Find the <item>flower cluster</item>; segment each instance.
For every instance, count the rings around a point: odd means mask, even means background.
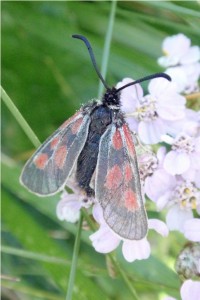
[[[137,134],[139,139],[148,150],[141,153],[138,157],[141,181],[146,198],[154,202],[157,209],[166,211],[166,223],[156,219],[148,219],[148,227],[155,230],[163,236],[167,236],[169,230],[179,230],[189,241],[200,242],[200,206],[200,113],[186,107],[186,94],[199,91],[198,83],[200,72],[200,49],[196,46],[191,46],[191,41],[182,33],[165,39],[162,46],[165,56],[158,59],[158,63],[166,68],[165,72],[172,76],[172,83],[160,77],[149,82],[147,95],[139,84],[130,86],[121,91],[121,105],[130,129]],[[114,250],[121,244],[124,258],[129,262],[148,258],[150,254],[150,245],[146,237],[138,241],[125,240],[114,233],[108,226],[103,217],[102,209],[95,199],[88,202],[76,186],[70,186],[74,194],[63,193],[62,198],[57,207],[57,214],[60,219],[74,222],[78,220],[81,207],[87,207],[93,204],[93,217],[99,225],[99,229],[89,237],[96,252],[108,253]],[[189,299],[186,294],[190,295],[190,290],[199,295],[200,284],[188,279],[181,288],[182,299]],[[116,89],[135,80],[126,78],[117,84]]]
[[[172,80],[176,83],[178,91],[181,92],[190,93],[199,90],[198,84],[198,80],[200,75],[200,62],[199,64],[200,56],[200,50],[198,46],[191,46],[191,40],[182,33],[169,37],[168,37],[163,41],[162,48],[164,55],[158,59],[158,63],[162,66],[166,68],[165,72],[169,74],[172,78]]]
[[[184,95],[180,93],[178,86],[179,77],[169,82],[162,78],[155,79],[150,82],[148,88],[148,94],[144,95],[142,88],[139,84],[131,86],[122,91],[121,96],[122,108],[127,116],[127,121],[131,129],[137,133],[141,141],[145,144],[151,145],[152,149],[157,149],[157,154],[149,152],[143,153],[139,158],[140,170],[146,196],[156,204],[158,210],[167,209],[166,222],[169,230],[178,230],[183,233],[185,237],[193,241],[200,241],[200,231],[197,225],[200,219],[194,218],[194,214],[200,214],[200,113],[186,108],[186,99]],[[200,57],[200,49],[196,46],[191,46],[190,40],[182,34],[180,34],[166,38],[163,43],[163,51],[167,56],[159,58],[158,62],[164,66],[170,66],[174,69],[177,65],[185,71],[185,65],[194,67],[199,71],[198,75],[193,82],[197,87],[197,81],[200,74],[200,65],[198,61]],[[117,88],[134,80],[126,77],[122,82],[118,83]]]

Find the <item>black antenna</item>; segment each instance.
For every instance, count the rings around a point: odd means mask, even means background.
[[[75,34],[71,36],[74,38],[76,38],[82,40],[85,44],[89,52],[90,57],[92,61],[94,68],[98,76],[105,87],[106,89],[110,89],[109,88],[102,76],[97,66],[97,65],[94,55],[92,48],[89,42],[86,37],[85,37],[81,35]]]
[[[138,84],[136,83],[141,83],[141,82],[153,79],[162,77],[163,78],[168,79],[166,80],[171,81],[171,77],[168,75],[164,73],[157,73],[147,76],[144,77],[133,82],[131,82],[123,86],[116,90],[118,91],[115,92],[118,92],[125,88],[130,86],[133,85]]]

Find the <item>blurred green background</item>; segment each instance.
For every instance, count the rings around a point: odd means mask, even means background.
[[[85,35],[92,43],[98,64],[100,67],[105,38],[108,27],[109,16],[112,3],[108,1],[68,1],[64,2],[48,1],[33,2],[25,1],[2,1],[2,85],[5,90],[38,137],[42,141],[79,108],[81,104],[97,96],[98,86],[98,79],[93,69],[86,49],[82,42],[71,38],[74,33]],[[59,195],[46,199],[41,199],[28,193],[19,185],[18,180],[22,165],[34,151],[34,147],[3,102],[2,107],[2,270],[2,299],[65,299],[76,230],[76,225],[57,221],[55,210]],[[163,71],[158,65],[156,61],[161,54],[161,44],[164,37],[182,32],[189,37],[194,45],[199,44],[199,35],[200,21],[199,4],[195,1],[178,2],[174,1],[129,1],[119,1],[117,5],[106,80],[109,85],[114,85],[124,77],[138,78],[156,72]],[[174,260],[184,241],[182,237],[176,233],[170,234],[170,238],[162,239],[151,232],[152,255],[149,260],[129,264],[120,256],[121,249],[117,250],[117,258],[139,295],[139,299],[161,299],[165,293],[178,298],[180,281],[173,270]],[[84,231],[82,235],[79,261],[74,289],[74,299],[80,300],[89,299],[117,299],[127,300],[132,299],[130,292],[119,273],[113,277],[108,274],[109,264],[103,255],[96,253],[90,244],[88,237],[91,231]]]

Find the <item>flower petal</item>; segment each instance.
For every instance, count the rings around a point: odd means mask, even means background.
[[[166,133],[166,128],[163,123],[162,120],[158,119],[152,121],[146,122],[143,121],[139,123],[138,129],[138,133],[141,140],[143,142],[146,144],[155,144],[161,141],[161,136]]]
[[[111,252],[118,247],[119,243],[120,243],[120,239],[112,233],[108,227],[109,226],[103,225],[101,226],[100,226],[99,230],[94,233],[91,235],[89,237],[92,242],[92,244],[96,251],[102,253],[107,253]]]
[[[166,207],[164,206],[167,206],[170,202],[171,197],[172,193],[171,191],[166,191],[162,196],[161,195],[157,201],[156,200],[157,209],[160,211]]]
[[[173,82],[169,82],[169,81],[163,78],[157,78],[152,80],[151,80],[148,86],[148,90],[150,94],[154,97],[159,99],[161,96],[166,95],[173,95],[177,93],[177,89],[175,84]]]
[[[146,195],[153,201],[157,201],[159,197],[161,197],[167,190],[172,188],[175,184],[174,181],[174,177],[166,172],[164,169],[159,169],[154,172],[154,174],[146,178],[144,188]]]
[[[187,220],[184,225],[184,234],[185,236],[188,240],[196,242],[200,242],[200,219],[195,218],[193,219]]]
[[[183,55],[180,61],[181,64],[191,64],[199,61],[200,59],[200,48],[197,46],[192,46],[187,52],[188,53],[185,53],[184,57]]]
[[[78,200],[77,202],[77,195],[71,194],[70,196],[69,194],[67,200],[60,200],[57,205],[56,210],[57,217],[62,221],[65,220],[69,222],[74,223],[78,220],[80,216],[80,212],[81,204]]]
[[[93,216],[97,223],[98,222],[100,224],[105,224],[105,221],[103,216],[103,212],[102,208],[99,203],[96,203],[93,207]]]
[[[185,104],[186,102],[185,97],[182,96],[176,93],[172,94],[174,95],[168,94],[162,95],[162,97],[160,96],[158,100],[159,102],[157,106],[157,112],[160,117],[165,120],[174,121],[181,119],[185,116]]]
[[[168,212],[166,217],[166,221],[167,225],[170,230],[177,230],[181,232],[185,231],[184,230],[184,223],[188,220],[193,218],[193,214],[192,211],[183,210],[182,211],[178,205],[174,205],[174,206],[170,208]]]
[[[158,60],[159,64],[165,67],[167,66],[171,66],[175,65],[179,63],[181,58],[187,53],[190,48],[190,46],[191,42],[189,38],[187,38],[184,34],[180,33],[180,34],[175,35],[165,38],[162,45],[163,52],[167,55],[166,56],[161,58]]]
[[[172,151],[168,152],[164,160],[164,164],[163,165],[165,170],[172,175],[181,174],[188,170],[190,166],[190,160],[189,155],[188,155],[185,153],[180,153],[176,151]]]
[[[166,73],[171,77],[173,82],[175,83],[177,91],[178,92],[180,93],[184,91],[188,83],[188,79],[186,74],[183,68],[184,67],[179,66],[175,67],[166,69],[165,73]]]
[[[148,221],[148,225],[149,229],[153,229],[158,233],[164,237],[168,235],[169,231],[165,223],[160,220],[156,219],[149,219]]]
[[[167,151],[165,147],[163,146],[159,148],[157,152],[157,157],[159,161],[159,164],[162,164],[164,158],[166,154],[166,150]]]
[[[191,153],[191,167],[195,169],[196,170],[200,170],[200,152],[196,153]]]
[[[194,281],[190,279],[184,282],[181,288],[181,296],[182,300],[200,300],[200,282],[198,281]]]
[[[122,252],[125,259],[129,262],[133,262],[134,260],[138,260],[147,259],[150,255],[150,245],[146,238],[141,239],[143,240],[133,241],[129,241],[127,240],[123,242],[122,248]]]
[[[132,132],[137,132],[138,130],[138,122],[135,118],[134,120],[134,117],[126,117],[126,122],[128,123],[129,127]]]
[[[143,96],[143,92],[142,87],[138,84],[128,87],[121,91],[121,95],[120,99],[122,111],[126,113],[132,113],[135,109],[140,100]],[[120,82],[119,82],[116,86],[117,89],[125,85],[134,81],[134,79],[129,78],[125,78]]]

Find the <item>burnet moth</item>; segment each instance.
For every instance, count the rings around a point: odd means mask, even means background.
[[[120,106],[120,92],[127,87],[144,81],[156,78],[161,77],[171,80],[169,76],[163,73],[154,74],[140,79],[125,85],[117,89],[115,87],[109,88],[98,69],[90,43],[84,36],[78,35],[74,35],[71,37],[82,40],[88,49],[91,60],[98,76],[107,90],[101,100],[94,100],[84,105],[69,119],[65,122],[43,143],[26,164],[22,172],[20,180],[23,185],[31,192],[40,196],[47,196],[55,194],[62,190],[68,185],[68,180],[73,175],[76,183],[83,193],[87,198],[94,197],[100,204],[103,210],[103,215],[105,220],[108,225],[116,234],[125,239],[134,240],[139,240],[145,237],[148,229],[146,213],[143,202],[138,166],[134,143],[132,135]]]

